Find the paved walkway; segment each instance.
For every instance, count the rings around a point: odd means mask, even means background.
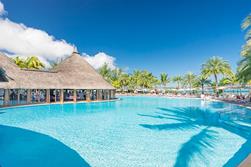
[[[249,156],[238,166],[241,167],[251,167],[251,154],[249,154]]]

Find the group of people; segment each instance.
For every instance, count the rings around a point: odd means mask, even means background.
[[[241,94],[236,94],[238,95],[232,94],[224,94],[218,97],[219,101],[220,100],[236,103],[245,104],[250,104],[251,102],[251,94],[245,94],[247,95]]]

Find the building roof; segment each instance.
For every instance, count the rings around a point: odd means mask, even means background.
[[[44,70],[34,70],[20,69],[13,61],[13,60],[3,54],[0,53],[0,67],[4,73],[5,77],[7,78],[8,82],[0,82],[0,88],[16,89],[20,88],[25,89],[116,89],[103,79],[103,78],[85,59],[78,54],[75,51],[72,55],[67,58],[61,63],[51,70],[46,71]]]

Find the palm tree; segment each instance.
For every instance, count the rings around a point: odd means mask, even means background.
[[[45,67],[43,63],[40,61],[38,57],[34,56],[28,57],[27,59],[23,59],[18,56],[12,59],[14,60],[14,61],[16,65],[17,65],[21,68],[34,69],[40,69]]]
[[[184,79],[184,83],[186,83],[189,87],[190,93],[191,95],[191,92],[192,88],[195,83],[196,79],[196,75],[191,72],[188,72],[184,77],[183,81]]]
[[[153,75],[153,74],[145,70],[143,71],[141,71],[139,81],[141,87],[146,88],[151,88],[155,85],[154,84],[158,82],[157,78],[154,76]]]
[[[112,86],[116,88],[117,89],[121,88],[121,85],[119,81],[118,80],[114,80],[113,82],[112,80]]]
[[[130,85],[131,89],[133,87],[135,88],[136,87],[145,89],[143,88],[152,88],[157,82],[158,81],[156,77],[151,73],[145,70],[135,70],[131,76],[130,79]]]
[[[130,80],[130,84],[131,88],[136,89],[134,88],[139,88],[141,84],[140,85],[141,80],[140,82],[141,71],[139,70],[134,70],[132,74],[131,75]]]
[[[106,63],[103,65],[103,66],[98,69],[99,74],[102,76],[103,76],[104,79],[110,83],[112,82],[111,77],[111,70]]]
[[[114,68],[116,69],[110,70],[110,77],[112,81],[118,80],[122,74],[123,73],[122,69],[118,68]]]
[[[196,80],[197,80],[195,85],[198,87],[200,86],[201,88],[202,94],[204,94],[204,86],[206,85],[210,85],[211,84],[210,80],[208,80],[206,76],[202,74],[198,76]]]
[[[181,81],[182,83],[183,79],[181,76],[175,76],[174,78],[173,76],[173,80],[172,78],[173,82],[177,83],[177,89],[180,89]]]
[[[223,78],[222,78],[219,83],[221,83],[219,84],[223,86],[228,85],[232,85],[232,86],[238,83],[238,79],[236,75],[234,74],[231,75]]]
[[[216,94],[218,97],[218,76],[219,74],[226,75],[231,75],[232,73],[231,68],[228,62],[225,60],[219,57],[211,57],[206,63],[202,65],[202,74],[208,77],[212,75],[213,75],[215,82],[215,88]]]
[[[247,33],[245,37],[246,41],[246,43],[243,47],[241,53],[241,54],[243,57],[243,58],[240,62],[238,68],[238,79],[243,82],[245,83],[251,80],[251,14],[249,14],[244,20],[242,23],[241,27],[243,30],[247,30]]]
[[[39,58],[35,56],[30,56],[32,57],[27,58],[25,64],[26,62],[26,67],[29,69],[40,69],[45,67],[43,63],[39,60]]]
[[[127,86],[129,85],[130,79],[129,75],[125,73],[124,73],[122,74],[121,74],[118,80],[120,84],[123,91],[124,91]]]
[[[18,56],[14,58],[13,59],[15,64],[21,68],[26,68],[26,64],[24,59],[23,59]]]
[[[162,86],[166,87],[165,86],[167,85],[168,81],[168,77],[167,73],[161,73],[160,75],[160,79]]]
[[[244,57],[240,62],[237,70],[237,74],[238,78],[240,81],[241,82],[246,83],[250,81],[251,79],[251,56],[246,56],[248,57]]]

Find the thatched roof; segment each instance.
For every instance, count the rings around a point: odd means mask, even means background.
[[[89,64],[88,64],[86,60],[77,53],[75,51],[74,53],[53,69],[48,71],[20,69],[10,58],[0,53],[0,68],[5,72],[5,76],[8,80],[8,82],[0,82],[0,88],[5,88],[14,89],[18,88],[29,89],[115,89],[109,83],[105,81],[101,75]]]

